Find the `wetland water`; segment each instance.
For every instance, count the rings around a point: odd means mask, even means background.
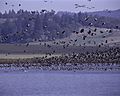
[[[98,73],[92,72],[80,72],[76,73],[72,72],[46,72],[42,71],[44,72],[16,72],[4,73],[0,73],[0,96],[120,96],[120,73],[104,73],[96,72]]]

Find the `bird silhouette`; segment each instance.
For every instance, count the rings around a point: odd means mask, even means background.
[[[8,5],[7,1],[6,3],[5,1],[5,5]]]
[[[18,5],[21,6],[21,4]]]
[[[84,29],[82,29],[81,28],[80,33],[83,33],[84,31]]]

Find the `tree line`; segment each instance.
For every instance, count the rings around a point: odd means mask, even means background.
[[[78,29],[84,26],[91,26],[103,28],[119,28],[120,24],[120,20],[114,18],[97,16],[93,15],[88,15],[87,13],[77,12],[79,13],[65,12],[57,12],[57,13],[53,10],[49,11],[45,10],[41,10],[40,12],[36,11],[32,11],[22,10],[22,9],[16,12],[13,10],[9,10],[9,12],[6,12],[6,11],[3,13],[0,12],[0,43],[23,43],[35,41],[50,41],[52,40],[64,38],[68,36],[72,33],[80,30]]]

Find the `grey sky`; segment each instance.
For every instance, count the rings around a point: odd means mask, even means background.
[[[6,10],[14,9],[17,10],[21,9],[28,10],[36,10],[41,11],[39,10],[44,9],[50,10],[52,9],[56,11],[70,11],[74,12],[83,11],[98,11],[107,9],[111,10],[120,9],[119,3],[120,5],[120,0],[93,0],[90,2],[87,0],[47,0],[45,1],[49,1],[45,3],[44,0],[0,0],[0,9],[3,13]],[[73,4],[77,4],[76,3],[80,5],[85,5],[89,7],[96,7],[92,9],[82,8],[75,8],[75,5]],[[5,2],[9,3],[7,4],[9,5],[5,5]],[[19,2],[21,5],[22,6],[18,6]],[[13,5],[15,6],[12,6]]]

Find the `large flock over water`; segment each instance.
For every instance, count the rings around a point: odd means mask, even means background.
[[[90,52],[82,53],[77,53],[67,54],[59,56],[55,56],[47,58],[47,56],[51,54],[49,54],[43,57],[38,57],[26,59],[11,59],[5,60],[7,59],[0,60],[0,69],[11,69],[12,67],[12,70],[27,70],[31,69],[48,70],[52,70],[73,71],[119,71],[120,69],[120,48],[118,47],[114,48],[111,48],[105,51],[99,51],[88,53]]]

